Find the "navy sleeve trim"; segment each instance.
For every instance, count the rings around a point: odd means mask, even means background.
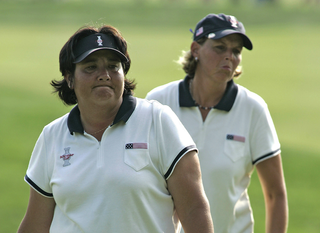
[[[254,165],[260,161],[264,159],[273,155],[276,155],[279,151],[280,153],[280,148],[278,149],[263,156],[262,156],[259,158],[253,161],[252,164]]]
[[[52,193],[48,193],[43,190],[38,186],[26,175],[25,176],[25,181],[36,190],[43,195],[49,197],[53,197],[53,194]]]
[[[188,151],[193,150],[197,150],[196,146],[195,145],[191,145],[191,146],[186,147],[181,151],[180,152],[176,157],[168,170],[164,176],[166,180],[168,178],[175,166],[178,160]]]

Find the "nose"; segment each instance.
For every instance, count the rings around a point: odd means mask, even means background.
[[[99,80],[102,81],[106,81],[110,79],[111,77],[110,76],[107,68],[103,68],[105,69],[102,69],[99,76]]]
[[[233,56],[233,52],[231,50],[227,50],[225,53],[225,59],[228,60],[232,60]]]

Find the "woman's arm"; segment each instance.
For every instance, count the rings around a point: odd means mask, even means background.
[[[194,232],[209,233],[213,233],[213,224],[210,212],[210,207],[206,196],[203,188],[201,176],[200,165],[196,151],[191,151],[186,154],[177,164],[174,170],[172,175],[168,178],[168,188],[173,198],[176,210],[180,220],[183,228],[186,233]]]
[[[29,202],[26,213],[22,221],[18,230],[18,233],[42,233],[49,232],[50,227],[53,217],[54,210],[55,206],[55,202],[53,198],[48,198],[43,196],[38,193],[32,188],[30,188],[30,195]]]
[[[260,181],[264,195],[266,210],[266,233],[284,233],[287,231],[288,217],[288,209],[286,189],[283,172],[281,158],[280,153],[278,155],[272,158],[266,160],[256,165],[257,170]]]

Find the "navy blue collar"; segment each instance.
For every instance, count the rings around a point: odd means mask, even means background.
[[[136,106],[136,98],[131,95],[124,95],[123,97],[123,101],[116,116],[112,125],[113,125],[121,121],[126,122],[130,117],[134,110]],[[84,129],[80,118],[80,111],[78,107],[78,105],[76,105],[70,112],[67,123],[70,133],[73,134],[73,132],[84,133]]]
[[[227,87],[225,92],[221,100],[220,101],[214,108],[219,110],[230,111],[235,101],[238,91],[238,86],[234,83],[233,79],[227,83]],[[186,76],[184,80],[182,80],[179,84],[179,101],[180,107],[192,107],[197,106],[195,102],[192,98],[191,94],[189,90],[189,83],[190,79],[193,79],[189,76]]]

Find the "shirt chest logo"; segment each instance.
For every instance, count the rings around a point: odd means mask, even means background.
[[[65,153],[65,154],[61,156],[60,155],[60,159],[63,159],[64,162],[63,167],[65,167],[71,165],[70,161],[71,157],[75,154],[72,154],[68,151],[70,151],[70,147],[66,147],[65,149],[64,147]]]
[[[235,141],[242,142],[244,143],[246,139],[245,138],[244,136],[240,136],[231,134],[227,134],[226,139],[229,140]]]
[[[148,144],[146,143],[128,143],[125,145],[125,149],[148,149]]]

